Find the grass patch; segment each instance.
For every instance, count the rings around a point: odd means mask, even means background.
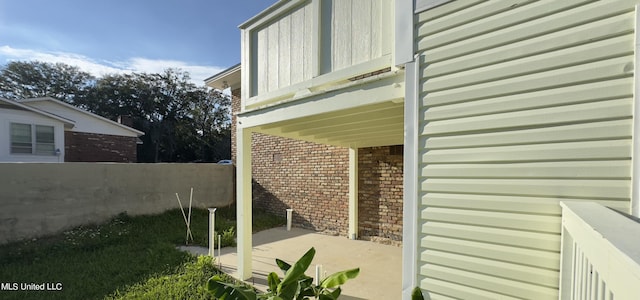
[[[7,244],[0,246],[0,283],[62,283],[62,291],[0,291],[0,299],[83,299],[146,298],[150,299],[165,298],[157,295],[173,295],[167,297],[177,299],[209,299],[202,287],[207,279],[217,272],[205,258],[200,259],[176,249],[176,245],[184,245],[186,228],[180,209],[174,209],[158,215],[132,217],[122,214],[104,224],[81,226],[57,235]],[[208,210],[193,209],[191,228],[195,244],[208,246]],[[216,229],[222,232],[235,226],[235,207],[219,208],[216,217]],[[282,225],[284,219],[254,211],[255,231]]]

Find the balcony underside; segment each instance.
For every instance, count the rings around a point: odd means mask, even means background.
[[[404,75],[401,72],[359,80],[331,90],[313,93],[303,97],[267,107],[244,112],[238,115],[239,126],[246,128],[252,128],[256,132],[325,144],[347,147],[367,147],[402,144],[404,128],[403,120],[404,100]]]

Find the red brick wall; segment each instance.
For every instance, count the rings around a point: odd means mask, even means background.
[[[114,162],[133,163],[137,162],[137,138],[121,136],[86,133],[65,131],[65,162]]]
[[[285,208],[292,208],[294,212],[293,222],[296,226],[346,236],[348,228],[348,149],[335,147],[255,133],[253,137],[253,177],[254,181],[255,205],[277,214],[285,216]]]
[[[402,241],[403,177],[403,163],[402,146],[392,146],[390,147],[383,147],[363,148],[359,149],[359,201],[358,212],[359,234],[362,238],[378,237],[398,241]]]
[[[253,194],[254,207],[263,209],[285,217],[285,208],[294,208],[293,222],[294,226],[346,236],[348,231],[348,149],[256,133],[252,136]],[[402,241],[402,155],[389,155],[391,147],[377,147],[359,149],[359,235],[366,239]],[[234,97],[232,107],[234,113],[232,127],[232,156],[235,162],[236,132],[236,122],[235,113],[240,111],[240,98]],[[233,94],[239,96],[239,89]]]
[[[231,135],[232,139],[231,144],[231,156],[232,161],[236,162],[236,130],[237,118],[236,114],[241,111],[241,89],[237,89],[232,91],[232,122]]]

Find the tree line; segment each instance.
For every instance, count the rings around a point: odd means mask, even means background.
[[[18,99],[50,96],[114,121],[120,116],[126,116],[132,120],[134,128],[146,133],[141,137],[142,143],[138,149],[138,162],[213,162],[231,157],[231,142],[230,135],[231,121],[230,110],[231,102],[230,98],[213,89],[197,86],[190,82],[189,73],[175,69],[167,69],[161,73],[142,73],[110,74],[97,78],[77,67],[61,63],[50,63],[35,61],[13,61],[0,68],[0,97],[14,100]]]

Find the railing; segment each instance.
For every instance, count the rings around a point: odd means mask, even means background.
[[[562,202],[562,242],[561,265],[560,299],[594,299],[601,300],[640,299],[640,223],[599,204],[591,202]]]

